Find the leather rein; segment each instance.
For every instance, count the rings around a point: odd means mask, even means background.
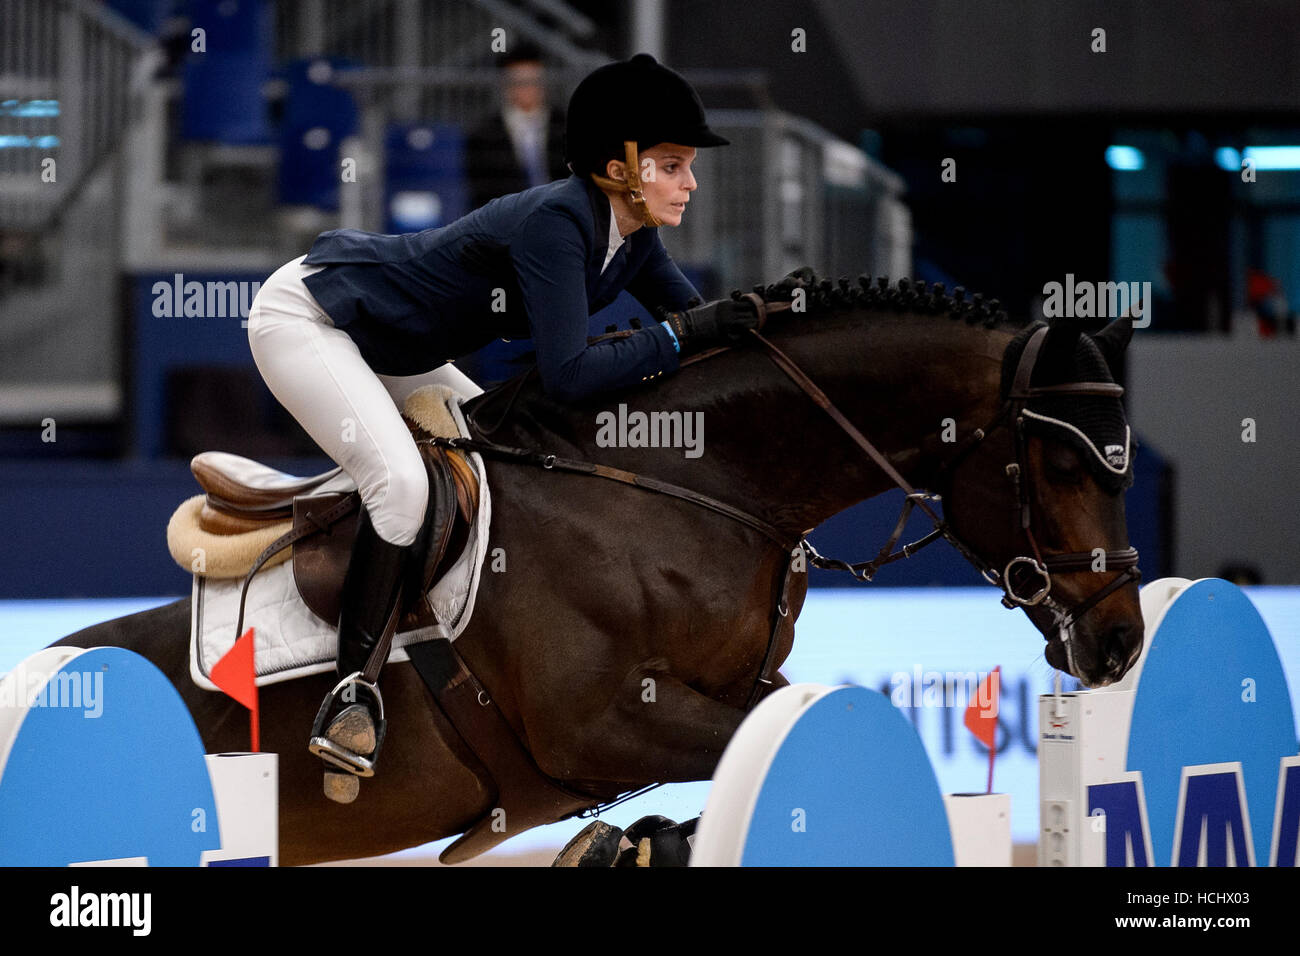
[[[987,426],[970,433],[938,473],[950,471],[993,431],[1006,425],[1014,429],[1014,459],[1004,469],[1015,490],[1017,521],[1030,543],[1033,556],[1014,556],[1001,571],[978,556],[926,502],[941,500],[939,495],[916,490],[808,376],[787,355],[761,334],[770,313],[789,309],[787,302],[769,303],[753,292],[743,296],[755,306],[759,328],[747,330],[775,365],[836,422],[906,495],[898,523],[874,559],[854,564],[820,555],[804,535],[794,536],[753,515],[710,496],[660,479],[600,464],[469,438],[435,438],[433,443],[551,470],[597,476],[676,498],[735,520],[762,534],[788,554],[767,650],[745,710],[755,707],[764,687],[772,685],[772,668],[780,624],[789,612],[787,589],[800,550],[811,564],[822,569],[847,571],[860,581],[870,582],[881,566],[909,556],[943,537],[989,582],[1003,591],[1002,603],[1007,607],[1044,605],[1055,613],[1055,624],[1073,668],[1072,627],[1085,613],[1120,587],[1140,580],[1137,551],[1132,547],[1104,552],[1104,568],[1123,572],[1085,599],[1067,608],[1051,596],[1052,575],[1089,571],[1098,557],[1089,551],[1043,555],[1033,533],[1031,500],[1025,464],[1024,407],[1032,397],[1063,394],[1119,397],[1124,389],[1115,383],[1085,382],[1032,388],[1028,385],[1047,330],[1047,325],[1033,333],[1020,358],[1013,385],[1000,411]],[[913,508],[922,509],[934,527],[924,536],[895,550]],[[1017,592],[1027,576],[1036,576],[1042,583],[1027,597]],[[699,361],[726,350],[725,346],[697,354],[686,362]]]

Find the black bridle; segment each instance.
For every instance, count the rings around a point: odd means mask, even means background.
[[[822,556],[805,540],[801,542],[815,567],[850,572],[861,581],[869,582],[882,565],[910,556],[939,538],[945,539],[992,584],[1004,591],[1002,602],[1006,608],[1044,606],[1055,614],[1055,626],[1073,670],[1072,627],[1085,613],[1116,590],[1140,579],[1137,550],[1131,547],[1103,552],[1103,569],[1122,572],[1081,601],[1067,608],[1051,596],[1052,573],[1065,574],[1092,570],[1098,556],[1089,551],[1043,555],[1034,535],[1025,443],[1025,407],[1032,398],[1065,395],[1119,397],[1124,393],[1120,385],[1104,382],[1081,382],[1039,387],[1029,385],[1048,327],[1044,326],[1033,332],[1021,354],[1010,391],[991,423],[974,431],[939,470],[939,476],[947,475],[996,429],[1009,426],[1013,434],[1013,458],[1003,469],[1013,486],[1018,529],[1024,533],[1033,554],[1013,557],[1001,571],[978,556],[926,502],[942,500],[940,495],[916,490],[789,357],[755,330],[749,330],[775,363],[861,447],[906,495],[901,514],[888,541],[872,561],[852,564]],[[893,552],[913,508],[920,508],[932,521],[933,531]],[[761,329],[772,306],[753,293],[746,296],[756,305]],[[1026,597],[1023,586],[1036,579],[1040,585]]]

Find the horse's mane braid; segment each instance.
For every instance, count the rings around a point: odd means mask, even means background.
[[[973,325],[979,323],[990,329],[1010,321],[998,298],[986,300],[979,292],[968,296],[965,288],[957,285],[949,295],[943,283],[928,284],[924,281],[901,278],[891,285],[888,277],[881,276],[872,281],[871,275],[861,274],[855,283],[843,276],[836,281],[826,278],[807,288],[806,302],[808,313],[833,312],[855,307],[914,314],[941,315]],[[775,284],[757,285],[752,290],[768,302],[791,301],[794,293],[790,285]],[[742,293],[735,291],[731,296],[736,297]]]

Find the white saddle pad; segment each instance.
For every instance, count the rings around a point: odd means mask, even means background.
[[[253,627],[256,683],[260,686],[334,670],[337,650],[337,629],[316,616],[301,599],[293,578],[292,561],[259,571],[250,584],[245,609],[244,628]],[[470,620],[489,536],[491,505],[484,463],[477,453],[467,455],[479,479],[480,495],[478,516],[460,558],[428,594],[441,624],[395,635],[390,662],[408,661],[405,645],[435,638],[456,639]],[[235,644],[242,579],[214,579],[193,577],[190,673],[197,686],[210,690],[219,690],[210,678],[211,667]],[[457,402],[449,405],[462,437],[469,433]]]

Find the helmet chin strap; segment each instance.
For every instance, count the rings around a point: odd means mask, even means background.
[[[636,140],[628,140],[624,142],[627,176],[626,180],[617,180],[595,173],[590,174],[593,181],[602,188],[620,192],[626,192],[634,209],[640,216],[643,223],[651,227],[658,227],[663,224],[653,215],[644,196],[639,173],[638,152]]]

